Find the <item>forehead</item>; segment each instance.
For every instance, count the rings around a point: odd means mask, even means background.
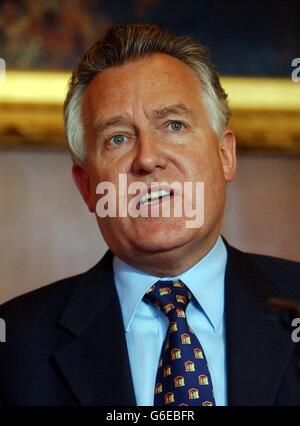
[[[159,106],[174,104],[184,104],[193,109],[200,107],[202,92],[201,84],[193,71],[183,62],[173,57],[163,54],[156,54],[149,57],[132,61],[118,67],[108,69],[98,74],[89,85],[84,95],[83,104],[85,115],[91,119],[96,119],[100,113],[105,116],[114,113],[132,113],[140,109],[146,112],[153,110]]]

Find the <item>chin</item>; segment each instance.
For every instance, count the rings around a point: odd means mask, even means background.
[[[134,245],[136,249],[146,252],[151,252],[153,253],[163,251],[169,251],[178,248],[187,244],[193,239],[195,233],[195,229],[189,229],[185,227],[181,227],[174,225],[162,226],[158,227],[158,229],[154,229],[150,227],[145,231],[136,239],[134,241]]]

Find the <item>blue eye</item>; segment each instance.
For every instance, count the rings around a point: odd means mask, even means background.
[[[114,144],[115,145],[120,145],[124,143],[125,141],[125,136],[121,135],[117,135],[113,136],[110,140],[110,142]]]
[[[174,121],[170,123],[170,124],[172,131],[178,132],[182,130],[183,128],[183,124],[181,122],[177,121]]]

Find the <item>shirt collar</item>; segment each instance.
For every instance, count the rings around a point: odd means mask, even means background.
[[[227,251],[224,242],[220,236],[217,241],[208,254],[189,269],[183,273],[175,277],[166,277],[160,278],[137,269],[129,265],[114,255],[113,262],[113,268],[116,287],[121,307],[125,330],[127,333],[129,331],[137,309],[148,288],[159,280],[170,280],[181,279],[188,287],[192,292],[195,298],[214,329],[217,330],[220,325],[223,318],[224,308],[224,289],[225,271],[227,259]]]

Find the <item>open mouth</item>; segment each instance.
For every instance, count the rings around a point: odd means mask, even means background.
[[[170,197],[174,195],[174,190],[172,189],[162,189],[155,191],[151,191],[149,188],[149,191],[141,197],[140,201],[139,202],[140,205],[144,205],[148,204],[149,205],[158,200],[159,201],[167,197]]]

